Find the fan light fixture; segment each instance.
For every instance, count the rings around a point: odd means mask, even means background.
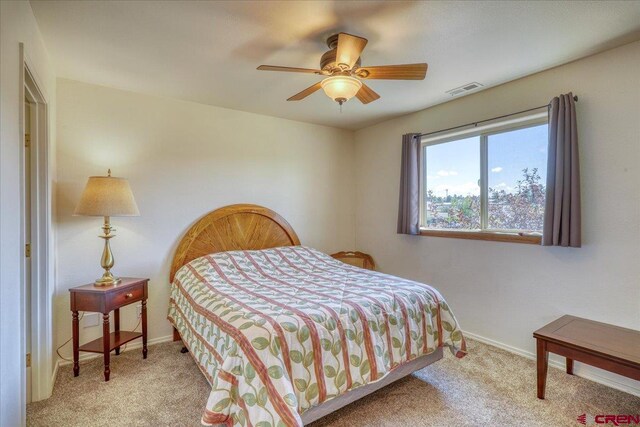
[[[356,95],[363,85],[358,79],[350,76],[341,76],[332,76],[321,81],[321,86],[327,96],[341,105]]]

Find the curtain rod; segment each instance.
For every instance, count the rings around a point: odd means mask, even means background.
[[[453,130],[473,125],[476,126],[481,123],[487,122],[520,114],[532,111],[546,107],[550,107],[551,103],[548,104],[524,110],[483,120],[478,121],[440,130],[431,132],[418,134],[418,137],[422,137]],[[578,102],[578,96],[573,96],[574,101]]]

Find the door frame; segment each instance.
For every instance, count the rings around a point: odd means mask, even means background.
[[[36,401],[48,398],[52,393],[53,348],[53,273],[52,202],[50,167],[50,125],[48,96],[42,89],[41,80],[35,72],[35,65],[25,52],[24,44],[20,42],[20,96],[19,123],[22,141],[20,155],[21,181],[20,185],[21,199],[21,244],[25,248],[26,238],[24,229],[25,207],[24,168],[25,154],[24,136],[25,132],[25,98],[31,103],[31,219],[31,304],[30,308],[31,320],[31,400]],[[21,334],[20,350],[25,369],[22,370],[22,397],[26,402],[26,339],[24,329]],[[23,326],[27,316],[25,292],[25,263],[21,263],[21,313]]]

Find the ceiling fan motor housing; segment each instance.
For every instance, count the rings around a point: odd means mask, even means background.
[[[324,71],[330,72],[341,71],[346,71],[350,69],[344,65],[344,63],[342,67],[336,63],[337,50],[338,34],[336,34],[329,37],[327,41],[327,44],[330,50],[324,53],[321,58],[320,63],[320,68]],[[361,65],[361,59],[362,58],[358,57],[357,61],[351,69],[356,71]]]

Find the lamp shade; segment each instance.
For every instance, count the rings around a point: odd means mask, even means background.
[[[341,103],[347,101],[351,98],[356,95],[362,86],[362,83],[357,79],[353,77],[339,75],[341,76],[334,76],[326,78],[321,82],[321,86],[327,96],[336,101]]]
[[[139,216],[140,214],[131,189],[127,180],[122,178],[107,176],[94,176],[89,178],[83,192],[80,200],[73,215],[94,216]]]

